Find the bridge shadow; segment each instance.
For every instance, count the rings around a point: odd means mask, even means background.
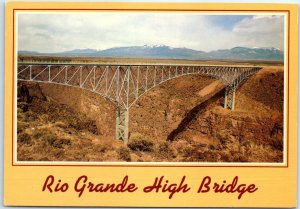
[[[192,121],[195,119],[196,119],[197,115],[203,113],[206,109],[206,107],[213,103],[214,103],[224,96],[225,92],[225,89],[222,89],[222,90],[218,92],[211,97],[207,99],[203,102],[196,106],[188,112],[184,118],[180,123],[176,129],[175,129],[168,135],[167,140],[170,141],[174,141],[175,139],[178,135],[179,134],[186,129],[191,122]]]

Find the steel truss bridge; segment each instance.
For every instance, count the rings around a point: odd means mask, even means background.
[[[60,64],[18,63],[17,81],[27,81],[56,84],[80,88],[90,91],[108,99],[116,105],[116,138],[123,140],[126,144],[128,141],[129,110],[136,101],[144,94],[156,86],[164,82],[184,75],[197,74],[212,77],[218,79],[224,84],[225,88],[224,108],[234,109],[236,88],[246,79],[260,70],[260,67],[230,66],[210,66],[182,65],[139,65],[89,64]]]

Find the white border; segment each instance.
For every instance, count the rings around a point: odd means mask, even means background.
[[[71,166],[69,165],[94,166],[102,166],[137,167],[141,166],[146,167],[164,166],[169,167],[188,167],[186,166],[195,167],[246,167],[250,166],[261,167],[266,167],[271,166],[280,168],[287,165],[287,100],[288,90],[287,85],[288,74],[287,70],[288,62],[288,38],[288,19],[286,12],[238,12],[212,12],[204,11],[194,12],[184,11],[180,12],[176,11],[166,11],[169,13],[175,15],[180,15],[181,13],[195,15],[243,15],[284,15],[284,109],[283,113],[284,127],[284,149],[283,162],[279,163],[269,163],[249,162],[245,163],[229,162],[159,162],[111,162],[107,161],[103,162],[89,162],[67,161],[18,161],[17,158],[17,94],[17,88],[14,89],[14,118],[14,125],[15,129],[14,132],[13,147],[14,145],[13,165],[17,166],[20,165],[27,165],[31,166],[38,165],[44,165],[49,166],[62,165]],[[46,14],[67,13],[63,11],[56,12],[32,11],[28,12],[24,11],[15,11],[15,32],[14,65],[14,72],[17,72],[18,31],[18,24],[19,14]],[[107,12],[108,13],[118,13],[120,12],[108,11],[95,11],[98,9],[93,10],[80,12],[80,9],[77,10],[71,13]],[[17,87],[17,73],[14,73],[14,85]],[[158,13],[155,11],[142,11],[138,13]],[[137,12],[121,12],[124,14],[132,13],[137,14]],[[165,13],[164,11],[160,11],[159,14]]]

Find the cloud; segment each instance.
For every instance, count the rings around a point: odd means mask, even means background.
[[[234,32],[241,33],[273,33],[273,35],[277,35],[275,34],[283,32],[283,16],[253,16],[252,18],[248,18],[244,19],[237,24],[233,30]]]
[[[251,17],[253,18],[248,18],[244,19],[237,24],[233,29],[233,33],[237,38],[239,42],[245,45],[250,46],[270,47],[274,47],[278,48],[282,50],[284,49],[284,15],[272,15],[268,16],[264,15],[258,16],[259,15]]]
[[[18,50],[26,50],[44,52],[57,52],[81,48],[104,49],[119,46],[130,46],[150,44],[163,44],[175,47],[185,47],[194,49],[207,51],[238,46],[271,46],[283,48],[283,16],[240,16],[235,18],[223,15],[219,18],[215,16],[192,13],[140,13],[125,12],[121,13],[111,12],[91,12],[87,13],[22,13],[18,14]],[[226,23],[226,27],[223,27],[228,19],[234,20]]]

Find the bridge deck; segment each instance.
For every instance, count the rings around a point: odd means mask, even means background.
[[[18,62],[18,66],[23,65],[36,65],[36,66],[40,65],[47,66],[47,65],[56,66],[68,65],[77,66],[108,66],[106,65],[113,66],[176,66],[197,67],[232,67],[241,68],[262,67],[262,66],[254,64],[203,64],[192,64],[184,63],[180,64],[168,63],[150,63],[152,62],[147,63],[143,62],[144,63],[125,63],[127,62],[121,63],[108,62],[103,63],[95,62],[96,63],[90,62],[40,62]]]

